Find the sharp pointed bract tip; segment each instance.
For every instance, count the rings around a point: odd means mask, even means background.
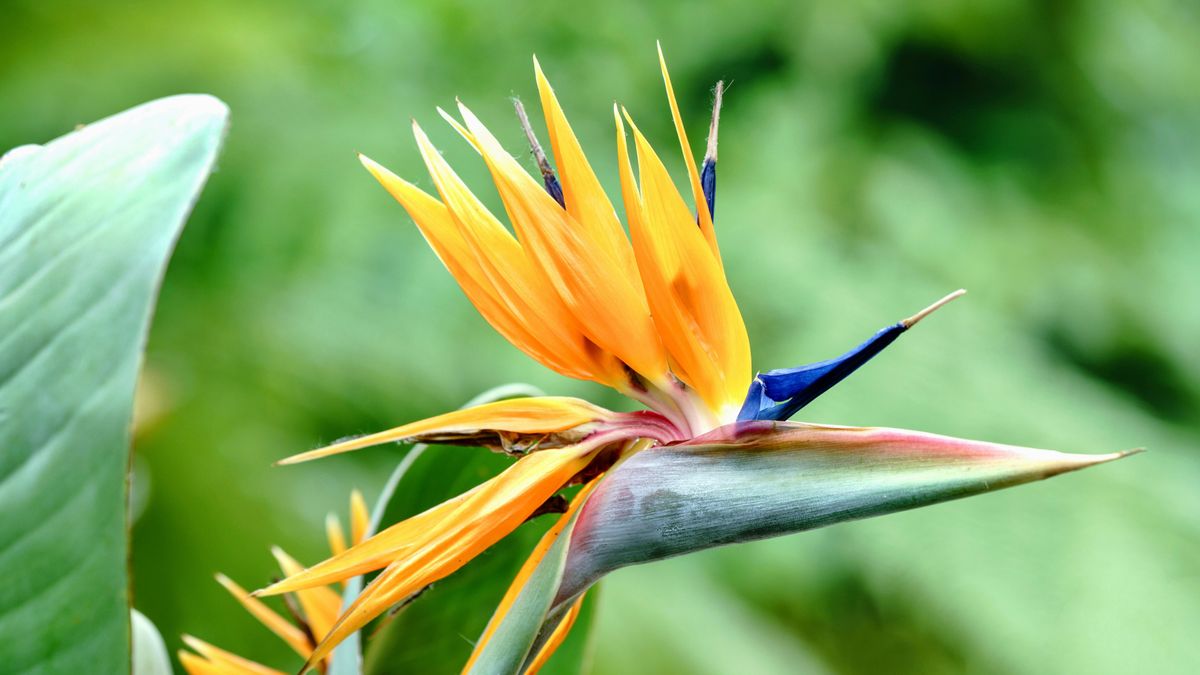
[[[1148,450],[1142,446],[1137,448],[1129,449],[1109,454],[1110,459],[1105,461],[1110,461],[1126,457],[1143,453]]]
[[[1048,475],[1054,475],[1071,472],[1119,460],[1129,456],[1144,452],[1145,448],[1135,448],[1121,451],[1099,454],[1081,454],[1067,453],[1065,461]]]

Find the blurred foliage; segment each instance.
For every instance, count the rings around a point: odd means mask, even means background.
[[[250,586],[271,575],[270,542],[312,563],[322,551],[321,520],[355,485],[376,493],[401,453],[389,447],[282,470],[270,461],[348,434],[371,431],[456,407],[481,390],[513,379],[619,406],[613,394],[550,374],[507,345],[476,315],[398,206],[357,166],[356,149],[428,187],[407,123],[416,115],[469,182],[496,204],[481,163],[433,112],[461,95],[515,153],[524,147],[507,97],[536,98],[529,55],[538,53],[605,185],[615,188],[611,102],[619,99],[666,156],[676,148],[654,56],[654,39],[662,39],[695,145],[703,137],[711,83],[732,80],[724,113],[717,222],[730,279],[748,321],[758,368],[785,366],[830,356],[959,285],[971,292],[805,411],[804,420],[895,426],[1073,451],[1150,447],[1142,457],[1014,491],[619,572],[607,582],[596,614],[595,672],[1183,673],[1200,663],[1200,416],[1200,302],[1200,11],[1183,1],[1047,2],[646,3],[617,0],[597,5],[449,0],[416,2],[238,1],[152,3],[6,0],[0,31],[0,148],[43,139],[146,99],[186,91],[212,92],[231,104],[233,124],[221,162],[183,236],[167,277],[147,354],[158,415],[139,429],[137,482],[151,486],[133,537],[135,603],[177,648],[183,630],[270,664],[295,663],[210,578],[217,569]]]

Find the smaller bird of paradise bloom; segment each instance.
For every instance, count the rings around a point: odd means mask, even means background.
[[[559,374],[605,384],[646,406],[638,412],[614,412],[572,397],[531,397],[492,402],[332,445],[283,460],[291,464],[394,441],[486,446],[514,456],[511,466],[491,480],[255,593],[260,596],[300,592],[376,571],[374,578],[331,624],[318,631],[306,667],[319,666],[335,646],[379,615],[455,571],[518,527],[569,486],[583,485],[519,572],[463,667],[469,673],[534,673],[566,637],[588,588],[611,570],[716,546],[774,536],[943,501],[1047,477],[1118,458],[1127,454],[1079,455],[971,441],[897,429],[840,427],[788,421],[798,412],[962,290],[883,330],[840,357],[804,366],[753,373],[746,327],[728,285],[714,231],[718,125],[722,88],[718,83],[705,156],[698,169],[660,49],[659,59],[693,205],[675,187],[663,162],[627,112],[614,106],[619,181],[627,232],[587,159],[536,59],[535,74],[554,162],[543,152],[519,102],[517,107],[541,177],[528,174],[466,106],[459,103],[460,120],[438,111],[482,157],[500,195],[512,232],[470,191],[414,121],[413,132],[437,194],[428,194],[364,156],[361,163],[406,210],[442,262],[486,320],[516,347]],[[636,149],[637,179],[627,149],[627,124]]]
[[[306,588],[288,596],[288,608],[294,617],[292,622],[284,618],[223,574],[217,574],[217,581],[253,616],[306,660],[311,659],[314,649],[337,621],[341,608],[341,593],[329,586],[317,586]],[[281,671],[265,666],[216,647],[191,635],[183,635],[183,641],[193,652],[182,650],[177,654],[188,675],[286,675]],[[350,498],[351,545],[359,545],[366,539],[370,526],[370,516],[361,494],[355,489]],[[345,532],[338,517],[330,513],[326,521],[326,531],[331,553],[336,556],[347,551]],[[284,575],[299,573],[305,567],[276,546],[272,551]],[[316,662],[324,671],[330,666],[326,657]]]

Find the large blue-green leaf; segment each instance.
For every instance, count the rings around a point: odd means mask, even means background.
[[[6,672],[121,673],[131,668],[127,573],[127,486],[129,430],[134,389],[154,299],[171,248],[213,164],[227,118],[227,106],[208,96],[186,95],[149,103],[75,131],[42,147],[25,146],[7,155],[0,167],[0,514],[0,636],[0,668]]]

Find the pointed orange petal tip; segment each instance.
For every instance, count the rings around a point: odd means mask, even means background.
[[[203,641],[189,634],[181,634],[181,641],[190,648],[197,652],[202,653],[208,645]]]
[[[244,589],[223,574],[217,572],[216,579],[242,606],[262,624],[278,636],[299,654],[306,655],[311,647],[307,637],[301,629],[292,624]]]
[[[181,636],[182,641],[196,653],[180,650],[177,653],[188,675],[284,675],[281,671],[276,670],[216,647],[204,641],[187,634]]]
[[[249,597],[258,597],[259,591],[247,592],[244,588],[222,573],[217,572],[214,576],[217,582],[233,595],[240,600]]]
[[[337,555],[345,551],[347,547],[345,534],[339,519],[334,513],[327,514],[325,523],[327,540],[332,555]]]
[[[270,550],[271,554],[277,561],[285,575],[292,575],[305,567],[288,554],[280,547],[276,545],[271,545]]]
[[[362,494],[358,489],[354,489],[351,494],[350,503],[351,538],[354,545],[361,543],[368,535],[370,528],[370,516],[368,507]]]
[[[373,177],[379,182],[385,185],[391,180],[400,180],[395,174],[363,153],[358,153],[357,156],[360,162]]]
[[[693,197],[699,227],[719,266],[722,264],[711,217],[708,210],[701,179],[686,131],[673,87],[661,43],[657,43],[660,67],[681,152],[683,154]]]
[[[445,110],[439,106],[436,110],[442,118],[465,140],[478,152],[482,154],[482,149],[474,135],[457,120]],[[465,106],[456,97],[456,102],[460,110],[465,110]]]
[[[620,110],[623,117],[634,131],[637,132],[637,127],[632,118],[630,114],[625,106],[621,105]]]

